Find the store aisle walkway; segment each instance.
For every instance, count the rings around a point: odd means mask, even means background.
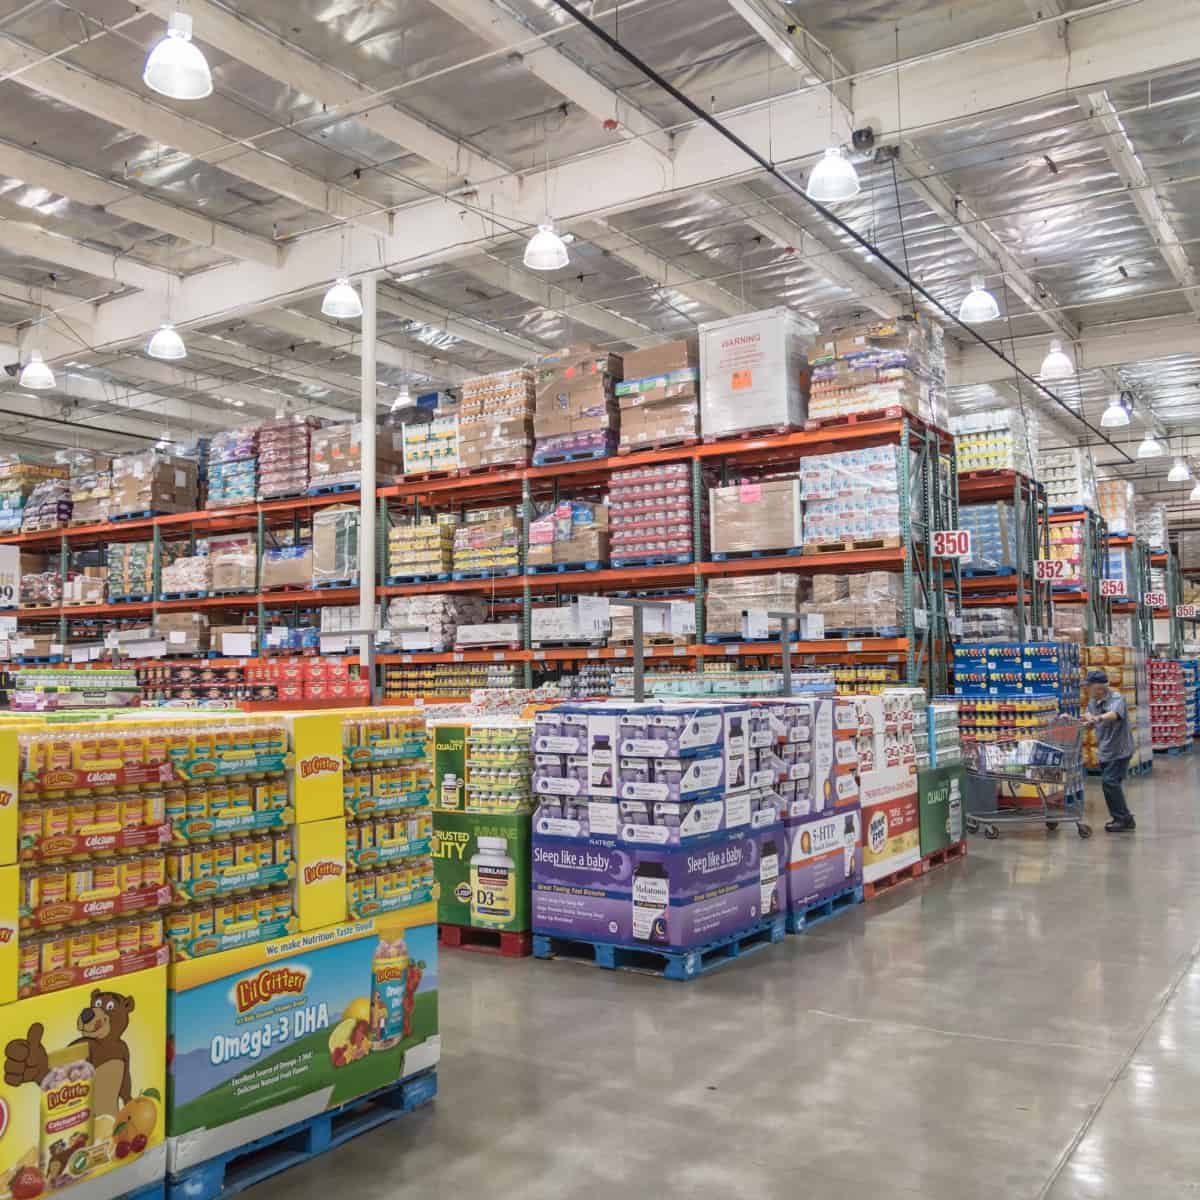
[[[380,1130],[257,1190],[257,1200],[308,1200],[486,1196],[491,1200],[686,1196],[690,1200],[846,1197],[852,1188],[896,1198],[1076,1200],[1136,1194],[1143,1200],[1187,1195],[1200,1177],[1200,959],[1200,760],[1156,758],[1153,776],[1129,788],[1140,831],[1132,839],[1105,835],[1099,789],[1089,788],[1094,838],[1010,832],[994,843],[972,838],[970,857],[857,912],[686,986],[566,964],[445,955],[442,978],[444,1054],[440,1097],[434,1109]]]

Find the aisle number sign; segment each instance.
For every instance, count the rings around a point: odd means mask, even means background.
[[[1143,601],[1145,606],[1149,608],[1156,609],[1165,608],[1167,604],[1167,597],[1165,592],[1161,591],[1148,591],[1144,594]]]
[[[968,560],[972,557],[971,544],[971,534],[969,530],[962,529],[958,530],[935,530],[933,534],[933,553],[935,557]]]
[[[1178,604],[1175,609],[1175,617],[1182,619],[1195,619],[1197,616],[1197,606],[1193,604]]]
[[[1102,597],[1119,597],[1125,595],[1125,585],[1123,581],[1115,579],[1104,579],[1100,581],[1100,593]]]
[[[1038,558],[1035,563],[1035,579],[1040,582],[1053,582],[1072,577],[1071,564],[1063,559]]]

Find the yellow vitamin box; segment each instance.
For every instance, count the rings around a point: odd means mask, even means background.
[[[16,864],[0,867],[0,1006],[16,1000],[18,993],[19,951],[18,910],[20,895],[19,868]]]
[[[343,816],[323,821],[311,821],[297,826],[295,830],[296,873],[294,882],[295,908],[301,932],[346,921],[346,824]]]
[[[299,715],[288,718],[291,729],[294,765],[291,780],[291,801],[298,823],[327,820],[341,814],[343,807],[343,779],[342,714],[334,712]]]
[[[110,981],[112,990],[87,984],[9,1004],[0,1009],[0,1042],[4,1047],[4,1069],[0,1082],[0,1105],[8,1118],[0,1135],[0,1174],[15,1196],[62,1190],[119,1170],[128,1180],[115,1191],[134,1191],[162,1175],[165,1160],[163,1102],[166,1067],[166,966],[161,966]]]
[[[15,863],[19,858],[18,809],[20,770],[16,727],[0,728],[0,864]]]

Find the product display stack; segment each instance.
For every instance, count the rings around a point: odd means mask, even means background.
[[[361,482],[362,460],[362,425],[356,422],[345,422],[311,430],[309,461],[309,491],[316,494],[354,490]],[[376,431],[376,478],[378,486],[390,484],[403,473],[403,444],[401,428],[381,426]]]
[[[425,650],[443,652],[451,650],[458,642],[459,626],[483,623],[487,615],[487,604],[481,597],[451,593],[406,597],[393,597],[388,604],[386,622],[393,641],[400,649]]]
[[[350,587],[357,584],[359,571],[359,525],[360,513],[358,507],[350,505],[339,505],[317,511],[312,520],[313,539],[312,544],[312,586],[316,588],[329,587]]]
[[[22,532],[41,532],[64,528],[70,523],[73,507],[70,482],[65,478],[42,480],[34,486],[23,509],[21,527]]]
[[[531,836],[533,749],[532,722],[505,718],[472,718],[468,720],[430,720],[429,730],[433,748],[434,866],[438,889],[439,937],[444,945],[514,956],[531,953]]]
[[[609,535],[612,565],[617,568],[653,563],[685,563],[693,560],[697,517],[693,503],[690,464],[681,462],[643,466],[613,472],[610,482],[609,503]],[[706,524],[701,513],[699,528],[703,537]]]
[[[110,602],[118,602],[126,600],[150,600],[153,596],[153,545],[145,542],[109,542],[106,548],[107,588]]]
[[[554,504],[539,505],[530,524],[527,566],[532,572],[553,567],[595,568],[607,565],[610,551],[609,507],[603,503],[580,500],[564,500]]]
[[[248,427],[214,434],[209,444],[207,460],[207,493],[206,508],[219,508],[252,503],[258,495],[257,429]]]
[[[537,366],[535,407],[533,425],[535,440],[533,460],[536,464],[608,457],[616,451],[619,416],[614,386],[623,379],[622,357],[587,346],[573,346],[541,358]]]
[[[851,575],[816,574],[811,578],[812,600],[799,604],[800,613],[820,617],[824,636],[899,636],[904,624],[903,577],[895,572],[869,571]]]
[[[897,546],[900,538],[900,449],[894,445],[807,457],[802,460],[800,480],[803,502],[803,545],[816,551],[826,550]],[[913,518],[921,511],[920,498],[911,496]]]
[[[453,531],[453,576],[455,580],[519,574],[521,553],[521,518],[518,510],[509,506],[469,511]]]
[[[765,480],[746,480],[737,484],[713,487],[708,490],[710,521],[710,542],[712,554],[719,561],[724,558],[753,556],[761,553],[792,554],[801,545],[804,527],[800,480],[793,475]]]
[[[311,418],[296,416],[286,416],[265,422],[258,429],[257,441],[258,455],[257,471],[259,500],[268,500],[305,495],[309,486],[309,468],[312,432],[319,427],[319,422]]]
[[[798,612],[812,594],[812,584],[808,579],[793,573],[780,572],[755,575],[714,577],[708,583],[705,596],[706,638],[711,641],[740,641],[744,639],[744,613],[749,610]],[[775,617],[767,617],[766,630],[768,638],[779,638],[781,631],[781,620]],[[798,635],[793,621],[792,636]]]
[[[1179,660],[1186,693],[1189,723],[1193,736],[1200,735],[1200,662],[1195,659]]]
[[[70,476],[70,494],[72,502],[71,525],[76,526],[96,524],[107,520],[110,514],[112,498],[112,458],[104,454],[76,451],[69,458]]]
[[[422,517],[406,522],[394,524],[388,532],[388,578],[391,583],[425,582],[431,580],[448,580],[453,567],[455,524],[451,518]]]
[[[686,339],[643,350],[630,351],[623,356],[624,379],[615,385],[620,417],[619,451],[623,452],[694,442],[699,434],[699,344],[697,339]]]
[[[535,376],[529,367],[511,370],[469,379],[462,385],[459,409],[459,465],[465,470],[524,465],[529,461],[533,440],[533,421],[535,402]]]
[[[436,409],[420,408],[419,413],[422,419],[405,422],[401,427],[404,468],[405,476],[454,471],[460,466],[459,443],[459,420],[457,405],[447,405],[445,411],[440,404]]]
[[[533,912],[534,954],[545,957],[573,956],[612,966],[648,961],[668,978],[689,978],[719,959],[783,937],[785,896],[780,867],[785,837],[776,796],[751,784],[751,740],[755,719],[748,703],[681,702],[677,704],[598,702],[560,705],[535,717],[534,738]]]
[[[1152,749],[1157,753],[1177,753],[1192,746],[1192,730],[1187,717],[1187,700],[1182,669],[1178,661],[1151,659],[1146,664],[1148,677]]]
[[[1119,479],[1097,480],[1096,487],[1097,504],[1100,514],[1105,520],[1110,536],[1127,536],[1133,533],[1136,527],[1134,486],[1131,482]]]
[[[997,501],[961,505],[959,509],[959,527],[971,533],[971,559],[966,565],[970,571],[988,570],[1000,573],[1013,572],[1017,565],[1017,541],[1012,502]]]
[[[1081,679],[1081,647],[1071,641],[1057,642],[994,642],[954,647],[953,659],[955,690],[957,695],[1002,700],[1035,697],[1053,700],[1057,711],[1078,717]]]
[[[951,419],[950,427],[955,436],[957,467],[960,474],[996,470],[1015,471],[1030,478],[1036,478],[1037,438],[1038,433],[1035,415],[1018,409],[992,409],[955,416]]]
[[[1157,552],[1165,552],[1169,547],[1169,523],[1167,505],[1149,501],[1137,500],[1135,504],[1135,515],[1136,535],[1145,541],[1150,549]]]
[[[1038,457],[1038,478],[1045,488],[1049,508],[1096,508],[1096,483],[1094,467],[1090,451],[1085,447],[1043,450]]]
[[[112,464],[112,498],[110,517],[130,517],[192,512],[199,507],[199,472],[196,462],[154,450],[148,450],[139,453],[114,457]]]
[[[68,468],[62,465],[42,463],[15,456],[7,456],[0,460],[0,533],[21,532],[25,509],[35,489],[39,484],[56,480],[67,480]]]
[[[525,681],[521,663],[487,662],[450,662],[452,663],[388,664],[384,669],[384,697],[391,701],[428,697],[438,699],[465,699],[476,689],[521,687]]]

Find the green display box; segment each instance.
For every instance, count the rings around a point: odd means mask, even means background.
[[[960,763],[948,766],[918,772],[920,853],[925,856],[961,841],[963,837],[963,770]]]
[[[433,849],[435,878],[439,888],[438,919],[441,923],[490,929],[502,932],[522,932],[530,929],[531,865],[531,813],[493,814],[435,810]],[[504,839],[507,848],[502,852],[484,853],[479,845],[480,837]]]

